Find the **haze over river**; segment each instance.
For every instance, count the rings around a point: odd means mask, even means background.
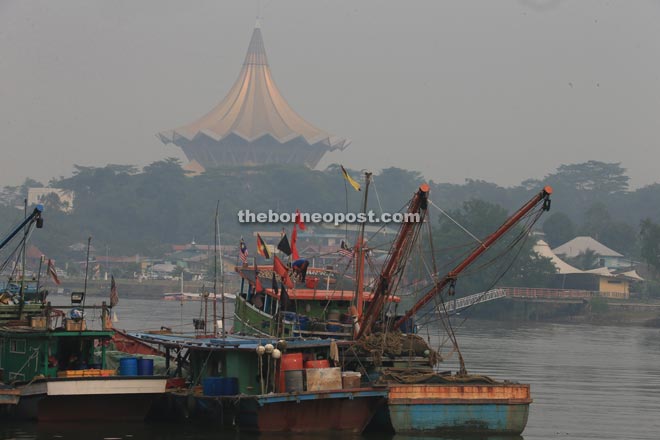
[[[647,328],[536,323],[512,323],[467,319],[456,331],[469,372],[531,384],[534,402],[531,407],[528,425],[522,437],[526,440],[565,439],[660,439],[660,330]],[[254,436],[217,431],[214,427],[155,423],[120,425],[97,424],[91,425],[38,425],[34,423],[2,423],[0,427],[0,439],[248,439]],[[183,324],[185,330],[192,331],[192,320],[205,314],[199,303],[128,298],[127,292],[120,292],[120,301],[116,309],[119,320],[116,327],[129,330],[159,329],[163,325],[177,329]],[[444,362],[445,369],[457,370],[455,355]],[[438,329],[429,329],[432,341],[438,345]],[[67,297],[50,298],[54,304],[66,304]],[[339,439],[337,435],[315,436],[314,440]],[[98,303],[105,298],[91,297],[87,303]],[[367,437],[379,440],[390,436],[377,435]],[[446,345],[441,351],[444,356],[451,354]],[[232,303],[227,305],[227,316],[231,316]],[[454,324],[460,325],[464,316],[458,316]],[[394,440],[404,440],[410,437],[394,436]],[[212,306],[209,302],[208,313],[212,317]]]

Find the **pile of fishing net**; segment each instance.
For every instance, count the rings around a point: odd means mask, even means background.
[[[377,364],[381,363],[375,361],[384,358],[427,357],[429,361],[429,365],[433,366],[440,362],[441,358],[438,352],[432,349],[426,341],[420,336],[413,334],[406,334],[396,331],[382,333],[373,333],[363,337],[356,342],[358,350],[366,354],[370,354]]]
[[[453,375],[449,372],[436,372],[432,370],[412,368],[387,368],[382,370],[381,375],[378,380],[378,383],[386,383],[390,384],[394,383],[407,384],[494,384],[498,382],[488,376],[478,375]]]

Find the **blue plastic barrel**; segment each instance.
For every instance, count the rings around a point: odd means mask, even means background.
[[[298,318],[298,322],[300,330],[308,330],[309,328],[309,319],[307,316],[303,316],[299,315]]]
[[[138,358],[133,357],[120,358],[120,368],[119,368],[121,376],[138,376]]]
[[[223,378],[219,377],[208,377],[203,379],[203,394],[206,396],[217,396],[221,395],[222,389],[223,388],[222,383]]]
[[[222,379],[221,384],[220,395],[227,396],[232,396],[238,394],[238,377],[227,377]]]
[[[138,360],[137,367],[137,374],[140,376],[153,376],[154,372],[154,363],[153,359],[148,359],[142,358]]]

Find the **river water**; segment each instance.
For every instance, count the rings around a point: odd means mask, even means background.
[[[534,402],[531,406],[528,425],[522,437],[526,440],[563,439],[660,439],[660,330],[634,327],[596,326],[582,324],[516,323],[464,319],[458,316],[456,333],[469,372],[531,384]],[[0,439],[226,439],[249,440],[251,436],[229,432],[220,432],[215,427],[168,423],[68,425],[39,425],[35,423],[2,423],[0,427]],[[159,329],[163,325],[177,329],[192,330],[192,319],[205,316],[200,302],[184,302],[123,298],[116,308],[118,328],[133,330]],[[440,351],[448,358],[445,362],[446,369],[457,370],[456,356],[446,346]],[[442,341],[437,329],[429,328],[429,335],[435,346]],[[329,440],[340,437],[332,435],[312,437],[319,440]],[[364,438],[383,439],[391,436],[378,435]],[[228,303],[226,313],[231,316],[232,306]],[[209,303],[207,314],[212,317],[212,307]],[[407,440],[402,436],[394,436],[394,440]],[[101,299],[90,298],[90,302],[100,302]]]

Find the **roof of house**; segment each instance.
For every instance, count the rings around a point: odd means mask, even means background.
[[[542,257],[550,258],[552,262],[557,269],[557,273],[561,274],[578,273],[582,273],[583,271],[574,267],[569,264],[565,262],[554,253],[551,249],[547,242],[543,240],[538,240],[533,249],[536,253]]]
[[[643,281],[643,278],[634,270],[630,270],[625,272],[621,272],[605,267],[600,267],[593,269],[584,271],[574,267],[564,261],[556,255],[555,251],[551,250],[548,244],[543,240],[538,240],[533,249],[539,256],[549,258],[557,269],[557,274],[587,274],[598,275],[603,277],[620,278],[625,278],[631,281]]]
[[[571,240],[552,250],[556,254],[571,258],[575,257],[582,253],[584,253],[588,250],[592,250],[596,255],[603,257],[623,257],[623,255],[609,248],[591,237],[585,236],[579,236]]]

